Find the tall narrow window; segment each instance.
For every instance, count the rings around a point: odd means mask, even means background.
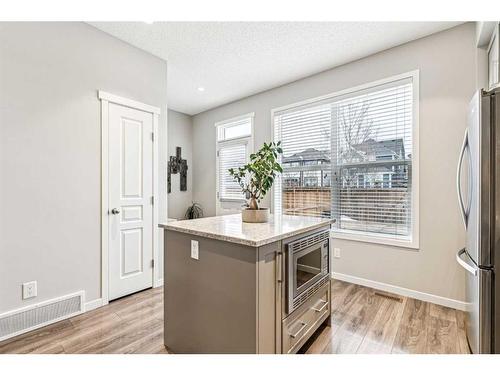
[[[231,168],[237,168],[242,166],[247,163],[253,147],[252,137],[253,119],[253,114],[249,114],[217,123],[216,122],[217,146],[217,185],[216,208],[217,214],[225,214],[235,212],[243,204],[245,200],[240,187],[229,174],[228,170]]]
[[[415,211],[417,195],[414,189],[416,176],[413,164],[418,151],[413,141],[418,94],[415,90],[417,73],[410,73],[406,75],[329,96],[316,101],[312,100],[303,105],[291,106],[274,112],[275,140],[281,140],[283,147],[282,164],[285,172],[275,187],[274,212],[286,214],[330,217],[335,219],[334,231],[338,237],[400,244],[412,247],[418,246],[418,215]]]

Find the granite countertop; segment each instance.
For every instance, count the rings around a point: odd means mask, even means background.
[[[168,230],[191,234],[209,238],[232,242],[249,246],[258,247],[299,234],[323,227],[331,223],[333,219],[299,216],[279,215],[281,216],[270,215],[270,220],[266,223],[243,223],[241,219],[241,214],[235,214],[233,215],[217,216],[191,220],[184,220],[159,224],[159,226]]]

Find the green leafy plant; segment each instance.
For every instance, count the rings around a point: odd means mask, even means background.
[[[185,215],[185,219],[189,220],[203,217],[203,210],[200,204],[194,202],[190,205],[186,211]]]
[[[265,143],[259,151],[250,155],[250,163],[236,169],[232,168],[228,170],[233,179],[239,184],[246,197],[249,201],[248,205],[250,209],[259,209],[258,203],[263,199],[272,186],[277,173],[282,173],[283,171],[278,161],[278,154],[282,154],[281,142],[272,142],[270,143]]]

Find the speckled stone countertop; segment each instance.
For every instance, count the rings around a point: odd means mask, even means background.
[[[271,215],[268,223],[243,223],[240,214],[233,215],[217,216],[191,220],[184,220],[159,224],[160,227],[170,230],[215,239],[256,247],[261,246],[299,234],[323,227],[332,222],[332,219],[300,216],[291,216],[285,215],[279,216]]]

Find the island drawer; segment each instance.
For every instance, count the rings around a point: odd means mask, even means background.
[[[283,334],[282,341],[282,353],[294,353],[298,351],[302,345],[314,332],[330,313],[331,309],[330,305],[329,282],[322,287],[301,306],[286,318],[282,322],[282,330]]]

